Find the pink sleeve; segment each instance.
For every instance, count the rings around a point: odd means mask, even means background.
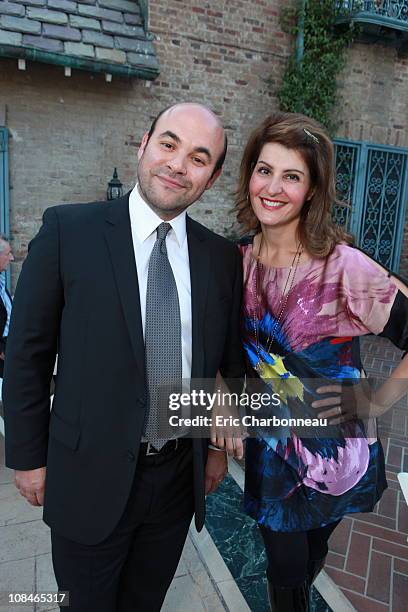
[[[345,247],[348,251],[344,262],[343,275],[343,288],[346,301],[346,305],[350,318],[361,323],[371,333],[378,334],[382,332],[389,319],[391,309],[398,291],[397,287],[389,276],[387,271],[382,269],[366,255],[357,249],[350,247]]]

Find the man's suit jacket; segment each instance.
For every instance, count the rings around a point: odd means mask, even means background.
[[[44,520],[62,536],[88,544],[100,542],[112,532],[124,511],[134,476],[147,401],[143,335],[137,277],[129,217],[129,195],[114,201],[52,207],[44,213],[43,225],[31,244],[16,289],[8,341],[3,392],[6,430],[6,464],[13,469],[27,470],[47,465]],[[215,378],[218,369],[225,378],[242,377],[243,367],[239,330],[242,273],[240,257],[236,246],[187,217],[192,301],[192,378]],[[204,469],[207,452],[207,440],[193,440],[195,507],[196,527],[202,529],[205,514]],[[49,408],[49,392],[57,345],[59,354],[57,382],[51,415]]]

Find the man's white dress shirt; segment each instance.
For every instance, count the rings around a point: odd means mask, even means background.
[[[168,257],[174,276],[178,293],[181,320],[182,338],[182,373],[183,379],[191,379],[192,345],[191,285],[187,235],[186,230],[186,212],[184,211],[169,222],[172,228],[166,236],[166,245]],[[147,280],[149,259],[157,236],[156,229],[163,221],[148,205],[142,197],[136,184],[129,197],[129,209],[132,237],[136,263],[139,287],[141,312],[143,330],[145,334],[146,304]],[[167,296],[163,295],[164,301]]]

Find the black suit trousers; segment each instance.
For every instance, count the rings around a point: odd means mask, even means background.
[[[181,448],[163,456],[139,458],[130,496],[124,513],[119,523],[107,539],[96,545],[84,545],[59,536],[53,529],[51,533],[53,562],[59,590],[69,591],[70,601],[69,612],[159,612],[169,586],[176,570],[194,511],[193,488],[193,465],[191,441],[186,441]]]

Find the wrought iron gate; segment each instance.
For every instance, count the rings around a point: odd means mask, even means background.
[[[336,139],[335,143],[336,151],[337,193],[342,204],[335,206],[333,215],[336,222],[343,226],[353,234],[356,240],[356,244],[368,254],[391,270],[398,272],[402,246],[408,190],[407,179],[408,149]]]

